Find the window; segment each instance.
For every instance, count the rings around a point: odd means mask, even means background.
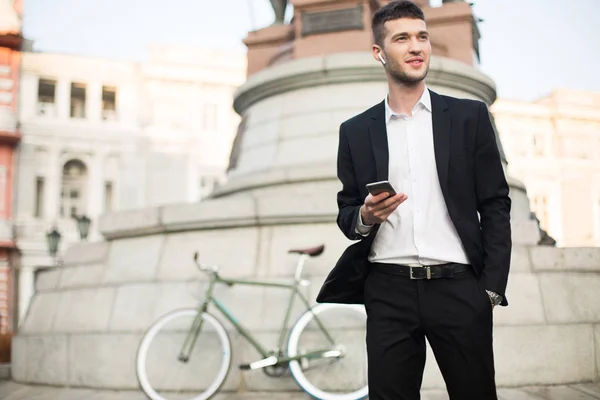
[[[116,120],[116,88],[109,86],[102,86],[102,120]]]
[[[35,204],[34,217],[38,218],[43,216],[43,203],[44,197],[45,181],[43,177],[37,177],[35,184]]]
[[[76,83],[72,82],[71,85],[71,98],[70,96],[71,105],[70,114],[71,118],[85,118],[86,98],[86,85],[81,83]]]
[[[87,180],[87,169],[84,163],[79,160],[75,159],[67,162],[63,168],[63,176],[61,196],[61,200],[60,213],[63,217],[67,216],[71,217],[81,215],[85,213]],[[68,216],[64,214],[68,212]]]
[[[539,156],[544,156],[545,154],[545,139],[543,135],[538,134],[534,134],[533,137],[533,141],[534,155]]]
[[[205,104],[203,110],[203,128],[207,130],[214,130],[218,128],[218,106],[215,104]]]
[[[40,78],[38,85],[38,110],[37,114],[41,116],[55,116],[55,101],[56,85],[56,81],[47,79]]]
[[[113,186],[112,182],[108,181],[106,182],[105,183],[105,202],[104,206],[105,212],[107,212],[112,211],[113,207]]]

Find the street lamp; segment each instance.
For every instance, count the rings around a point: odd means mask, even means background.
[[[53,227],[46,235],[47,242],[50,255],[54,258],[56,266],[60,264],[57,255],[59,245],[61,237],[60,233],[56,227]]]
[[[81,240],[85,240],[86,239],[88,235],[91,222],[91,221],[87,216],[83,215],[81,216],[75,217],[76,221],[77,221],[77,225]]]

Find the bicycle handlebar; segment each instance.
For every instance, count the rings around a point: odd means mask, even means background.
[[[219,269],[217,266],[199,263],[198,260],[198,252],[194,252],[194,261],[199,269],[204,272],[207,272],[217,274]]]

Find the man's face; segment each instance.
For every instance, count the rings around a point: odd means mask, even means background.
[[[382,56],[386,62],[385,68],[392,78],[398,83],[406,85],[414,85],[420,82],[426,77],[429,68],[431,47],[425,21],[419,19],[403,18],[394,20],[388,21],[384,25],[386,33],[383,46],[381,50]],[[373,52],[377,52],[376,47]]]

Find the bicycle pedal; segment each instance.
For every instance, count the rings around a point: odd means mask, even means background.
[[[274,356],[271,356],[264,359],[250,363],[251,364],[242,364],[238,367],[243,370],[253,370],[258,369],[277,364],[278,360],[278,358]]]

